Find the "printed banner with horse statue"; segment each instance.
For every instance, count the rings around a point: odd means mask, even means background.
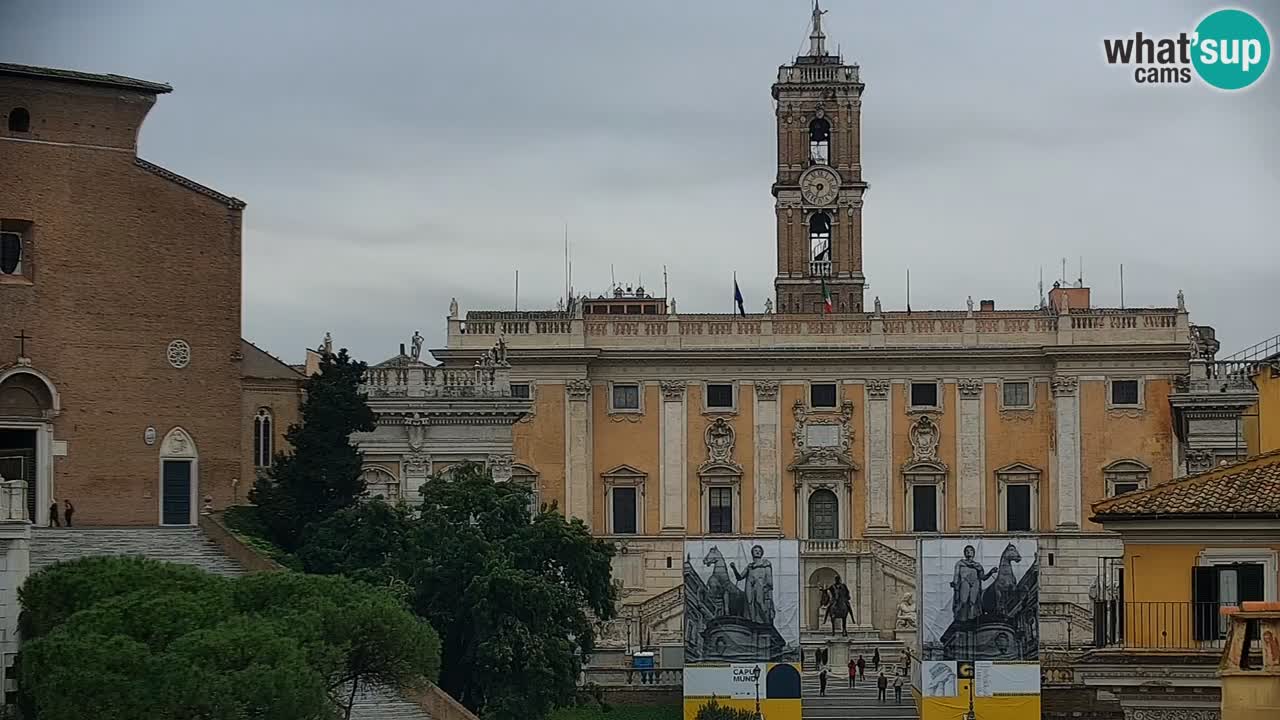
[[[799,660],[800,630],[800,575],[798,542],[794,540],[728,538],[686,541],[684,569],[685,623],[685,663],[793,662]]]

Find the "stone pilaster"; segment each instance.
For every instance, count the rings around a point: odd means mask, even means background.
[[[778,401],[778,382],[761,380],[755,382],[754,434],[755,504],[754,528],[763,533],[780,532],[782,524],[780,456],[778,450],[778,440],[780,416]]]
[[[959,379],[958,384],[959,403],[958,420],[958,499],[960,530],[981,530],[984,526],[986,501],[983,463],[984,431],[983,395],[985,385],[981,379]]]
[[[581,519],[592,528],[593,505],[590,418],[591,382],[585,379],[573,379],[566,383],[567,406],[566,419],[566,485],[565,492],[567,515]]]
[[[1081,510],[1080,442],[1079,425],[1078,378],[1069,376],[1054,377],[1051,385],[1055,403],[1055,423],[1057,519],[1056,524],[1058,529],[1079,529]]]
[[[683,533],[687,525],[687,433],[686,382],[682,380],[661,382],[660,386],[662,398],[660,418],[660,469],[659,476],[661,533]]]
[[[879,532],[883,533],[891,531],[892,509],[891,472],[893,459],[892,440],[892,418],[889,395],[892,384],[886,380],[867,380],[866,385],[867,473],[867,530],[872,533]]]

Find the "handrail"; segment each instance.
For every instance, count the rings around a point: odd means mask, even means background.
[[[1225,361],[1233,361],[1247,363],[1280,355],[1280,335],[1276,335],[1224,358]]]

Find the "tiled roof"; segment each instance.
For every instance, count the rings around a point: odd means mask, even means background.
[[[1280,450],[1252,457],[1240,462],[1182,478],[1142,491],[1128,493],[1094,504],[1093,508],[1095,521],[1165,517],[1198,518],[1227,517],[1280,517]]]
[[[305,379],[304,375],[291,366],[287,364],[248,341],[242,338],[241,343],[241,351],[243,358],[241,362],[241,377],[265,379],[283,379],[301,381]]]
[[[4,63],[0,63],[0,76],[9,76],[28,77],[110,87],[130,89],[159,94],[172,92],[172,87],[168,84],[152,82],[115,74],[98,74],[62,69]]]
[[[228,196],[148,161],[135,157],[134,162],[138,167],[193,191],[211,198],[234,210],[239,210],[245,207],[244,201],[234,197]]]

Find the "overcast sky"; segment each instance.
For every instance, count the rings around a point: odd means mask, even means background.
[[[467,309],[511,308],[518,268],[520,308],[553,307],[564,288],[562,237],[567,221],[578,292],[605,292],[611,277],[660,289],[664,263],[681,312],[728,312],[735,270],[751,311],[772,294],[775,241],[771,185],[776,169],[770,84],[805,42],[810,9],[807,0],[335,2],[222,0],[0,0],[0,60],[123,74],[172,84],[143,127],[140,155],[249,203],[244,216],[244,334],[263,348],[294,362],[327,331],[365,360],[381,361],[421,328],[429,348],[441,346],[450,296]],[[863,172],[870,185],[864,210],[865,274],[887,310],[905,306],[905,271],[910,266],[912,308],[962,308],[966,297],[995,299],[998,307],[1033,307],[1041,266],[1048,284],[1060,274],[1063,256],[1074,280],[1080,258],[1096,304],[1119,305],[1119,264],[1124,263],[1126,304],[1171,306],[1184,288],[1194,322],[1215,325],[1226,353],[1279,333],[1280,211],[1280,60],[1251,90],[1227,95],[1200,85],[1138,86],[1129,70],[1104,64],[1102,38],[1187,32],[1216,4],[1195,2],[978,3],[826,1],[828,43],[863,68]],[[1276,42],[1280,2],[1243,2],[1267,23]]]

